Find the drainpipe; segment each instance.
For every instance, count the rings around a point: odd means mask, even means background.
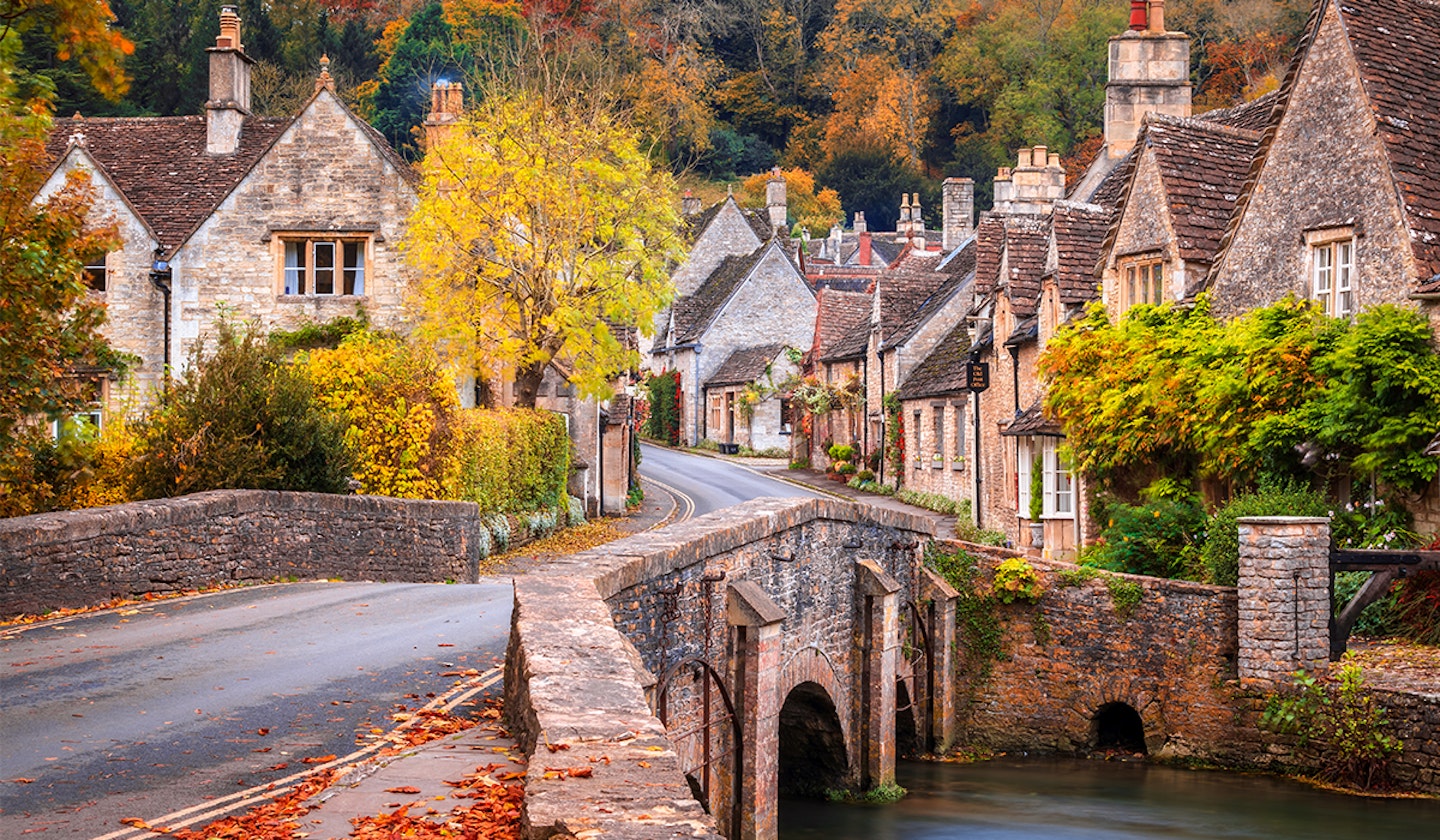
[[[692,362],[692,387],[693,391],[692,404],[692,426],[693,432],[690,441],[690,446],[698,446],[700,429],[703,418],[701,411],[701,390],[699,378],[699,356],[703,347],[697,342],[693,345]]]
[[[880,460],[880,469],[879,473],[882,484],[886,478],[885,469],[888,453],[883,451],[884,442],[887,438],[888,426],[888,414],[885,403],[885,371],[883,357],[883,350],[877,346],[877,363],[879,367],[879,390],[880,402],[882,458]]]
[[[972,392],[974,407],[973,417],[974,425],[974,503],[975,522],[977,529],[983,527],[983,507],[982,490],[983,472],[981,468],[981,426],[980,409],[981,405],[980,392]]]
[[[163,360],[164,383],[167,389],[171,379],[171,322],[172,280],[173,274],[169,262],[162,258],[163,250],[157,246],[149,277],[151,284],[163,294]]]
[[[605,454],[604,441],[606,422],[603,411],[597,400],[596,405],[597,437],[597,461],[598,465],[597,484],[597,516],[602,517],[607,514],[604,507],[605,491]]]
[[[864,450],[867,454],[872,451],[871,442],[869,438],[869,421],[868,412],[870,404],[868,388],[868,354],[862,354],[862,381],[864,388],[865,399],[862,409],[862,439]],[[812,428],[812,438],[814,431]]]

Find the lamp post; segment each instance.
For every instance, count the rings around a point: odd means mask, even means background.
[[[165,386],[169,386],[171,375],[170,357],[171,353],[171,309],[172,287],[172,270],[170,264],[163,257],[163,248],[156,247],[149,276],[151,284],[163,294],[163,368]]]

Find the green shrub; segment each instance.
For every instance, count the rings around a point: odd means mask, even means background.
[[[801,457],[795,459],[790,462],[789,468],[795,470],[810,469],[810,462],[808,458]]]
[[[1001,562],[996,569],[991,593],[1003,603],[1010,604],[1018,601],[1033,604],[1038,602],[1044,591],[1038,574],[1028,561],[1020,557],[1012,557]]]
[[[841,462],[848,462],[852,460],[854,456],[854,447],[847,444],[835,444],[829,447],[827,454],[832,461]]]
[[[458,490],[459,498],[477,503],[484,512],[519,513],[555,508],[562,503],[570,470],[570,443],[563,417],[551,412],[522,409],[485,410],[471,409],[460,412],[461,444]]]
[[[703,451],[712,452],[718,452],[721,444],[717,441],[709,438],[702,438],[696,443],[695,448]]]
[[[216,489],[262,489],[346,493],[351,461],[343,444],[343,421],[317,401],[312,386],[302,371],[284,362],[279,349],[268,345],[255,329],[221,322],[215,354],[206,357],[199,343],[192,353],[187,375],[162,393],[148,415],[137,424],[137,449],[132,471],[136,498],[159,498]]]
[[[1352,662],[1340,667],[1337,682],[1326,683],[1301,671],[1296,673],[1293,689],[1285,695],[1271,695],[1260,721],[1262,728],[1296,736],[1303,756],[1317,766],[1320,781],[1366,790],[1383,790],[1392,786],[1388,762],[1403,751],[1403,742],[1388,734],[1389,722],[1385,711],[1367,691],[1360,667]]]
[[[856,473],[856,466],[848,461],[839,461],[832,465],[835,472],[841,475],[852,475]]]
[[[1414,547],[1420,544],[1421,538],[1412,528],[1412,517],[1403,507],[1393,504],[1389,505],[1381,498],[1369,502],[1351,503],[1330,511],[1332,543],[1338,547],[1368,549],[1398,549]]]
[[[875,473],[868,469],[862,469],[857,472],[855,477],[861,482],[873,482],[875,479]]]
[[[1322,496],[1294,482],[1263,482],[1258,489],[1237,495],[1215,512],[1209,521],[1201,554],[1208,582],[1233,586],[1238,581],[1238,527],[1236,523],[1239,518],[1255,516],[1326,516],[1329,508]]]
[[[1112,605],[1116,613],[1123,618],[1130,616],[1143,598],[1144,590],[1141,584],[1113,574],[1108,574],[1103,577],[1105,585],[1111,597]]]
[[[678,445],[680,432],[680,376],[678,371],[664,371],[650,377],[645,384],[648,394],[648,412],[642,432],[645,436],[672,446]]]
[[[1084,553],[1082,562],[1112,571],[1169,578],[1199,577],[1199,551],[1206,521],[1203,509],[1194,499],[1152,498],[1140,505],[1115,504],[1105,507],[1106,526],[1102,529],[1099,541]]]
[[[1030,522],[1041,522],[1043,511],[1043,463],[1041,456],[1036,456],[1033,460],[1031,466],[1028,511]]]

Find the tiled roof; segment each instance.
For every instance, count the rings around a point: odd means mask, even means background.
[[[1440,133],[1440,5],[1435,0],[1341,0],[1339,7],[1361,75],[1403,204],[1421,283],[1440,287]]]
[[[982,214],[976,230],[976,248],[975,281],[974,293],[977,298],[990,294],[998,283],[1000,266],[1005,244],[1006,228],[1003,216],[990,213]]]
[[[869,319],[864,319],[857,324],[829,347],[820,357],[822,361],[833,362],[861,358],[867,352],[872,327]]]
[[[1130,178],[1130,173],[1134,166],[1137,156],[1133,147],[1130,152],[1109,171],[1087,201],[1091,203],[1106,207],[1113,207],[1119,203]],[[1103,148],[1099,154],[1106,154]]]
[[[970,341],[966,325],[963,321],[958,324],[937,344],[935,348],[911,373],[897,393],[901,400],[944,395],[966,391],[964,364],[967,360],[970,349]]]
[[[244,177],[293,119],[245,118],[237,152],[229,156],[213,156],[206,153],[207,130],[204,116],[56,119],[46,146],[51,158],[57,162],[66,154],[70,137],[78,132],[84,134],[86,150],[154,233],[167,252],[182,244]]]
[[[815,357],[823,359],[828,357],[832,350],[863,325],[867,331],[872,308],[872,295],[864,292],[839,291],[832,288],[824,288],[817,293],[817,323],[815,335]]]
[[[1024,436],[1039,435],[1063,437],[1063,428],[1056,422],[1049,419],[1044,415],[1041,401],[1037,400],[1032,406],[1016,417],[1000,434],[1007,436]]]
[[[726,257],[692,295],[680,299],[674,304],[675,344],[687,344],[698,340],[736,289],[751,272],[767,249],[762,245],[749,255]]]
[[[1168,201],[1177,246],[1181,257],[1190,262],[1211,263],[1214,258],[1257,149],[1261,135],[1255,131],[1231,128],[1220,123],[1151,115],[1147,120],[1142,140],[1154,153]]]
[[[1215,109],[1196,115],[1193,119],[1261,133],[1276,115],[1275,107],[1283,101],[1279,91],[1273,91],[1248,102],[1226,108]]]
[[[1035,314],[1048,252],[1049,238],[1049,220],[1046,216],[1018,215],[1006,215],[1005,259],[1008,271],[1002,282],[1007,290],[1012,310],[1018,318],[1027,318]]]
[[[725,201],[721,201],[696,213],[685,216],[683,220],[685,227],[685,238],[687,245],[693,245],[699,237],[712,222],[718,214]]]
[[[1052,231],[1056,242],[1057,258],[1056,279],[1061,303],[1068,306],[1087,303],[1098,298],[1098,282],[1096,271],[1112,216],[1112,211],[1101,206],[1057,201],[1052,217]]]
[[[915,315],[916,311],[950,279],[950,275],[927,271],[895,271],[886,272],[876,283],[876,292],[879,296],[879,317],[882,343],[888,346],[893,344],[903,326]]]
[[[705,383],[706,387],[744,384],[756,381],[764,375],[767,367],[775,360],[784,349],[784,344],[771,344],[756,347],[739,349],[733,352],[713,375]]]
[[[902,343],[909,339],[919,327],[937,311],[947,305],[954,295],[971,284],[974,276],[975,250],[974,240],[969,240],[956,258],[949,263],[941,274],[946,279],[902,321],[886,337],[886,343],[891,345]]]

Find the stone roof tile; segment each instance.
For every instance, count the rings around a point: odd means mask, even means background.
[[[934,350],[912,371],[896,394],[901,399],[912,399],[966,392],[965,366],[970,349],[969,333],[965,323],[961,321],[936,346]]]
[[[735,290],[752,271],[766,250],[766,246],[761,246],[749,255],[726,257],[705,280],[694,294],[680,299],[674,305],[675,333],[675,344],[680,345],[696,342],[713,321]]]
[[[766,370],[785,348],[784,344],[770,344],[761,346],[735,350],[706,382],[706,387],[730,385],[741,385],[757,381],[765,374]]]
[[[822,288],[817,294],[817,322],[815,346],[815,358],[825,359],[850,336],[863,326],[868,337],[868,328],[873,306],[871,293],[842,291],[831,288]]]
[[[1217,122],[1152,115],[1147,119],[1143,141],[1154,153],[1168,201],[1174,236],[1181,257],[1189,262],[1210,263],[1214,261],[1221,239],[1246,179],[1261,138],[1260,132],[1233,128]]]
[[[1111,209],[1093,205],[1068,202],[1057,202],[1052,217],[1052,234],[1055,240],[1057,255],[1056,279],[1061,303],[1068,306],[1087,303],[1098,298],[1098,282],[1096,268],[1101,256],[1113,213]]]

